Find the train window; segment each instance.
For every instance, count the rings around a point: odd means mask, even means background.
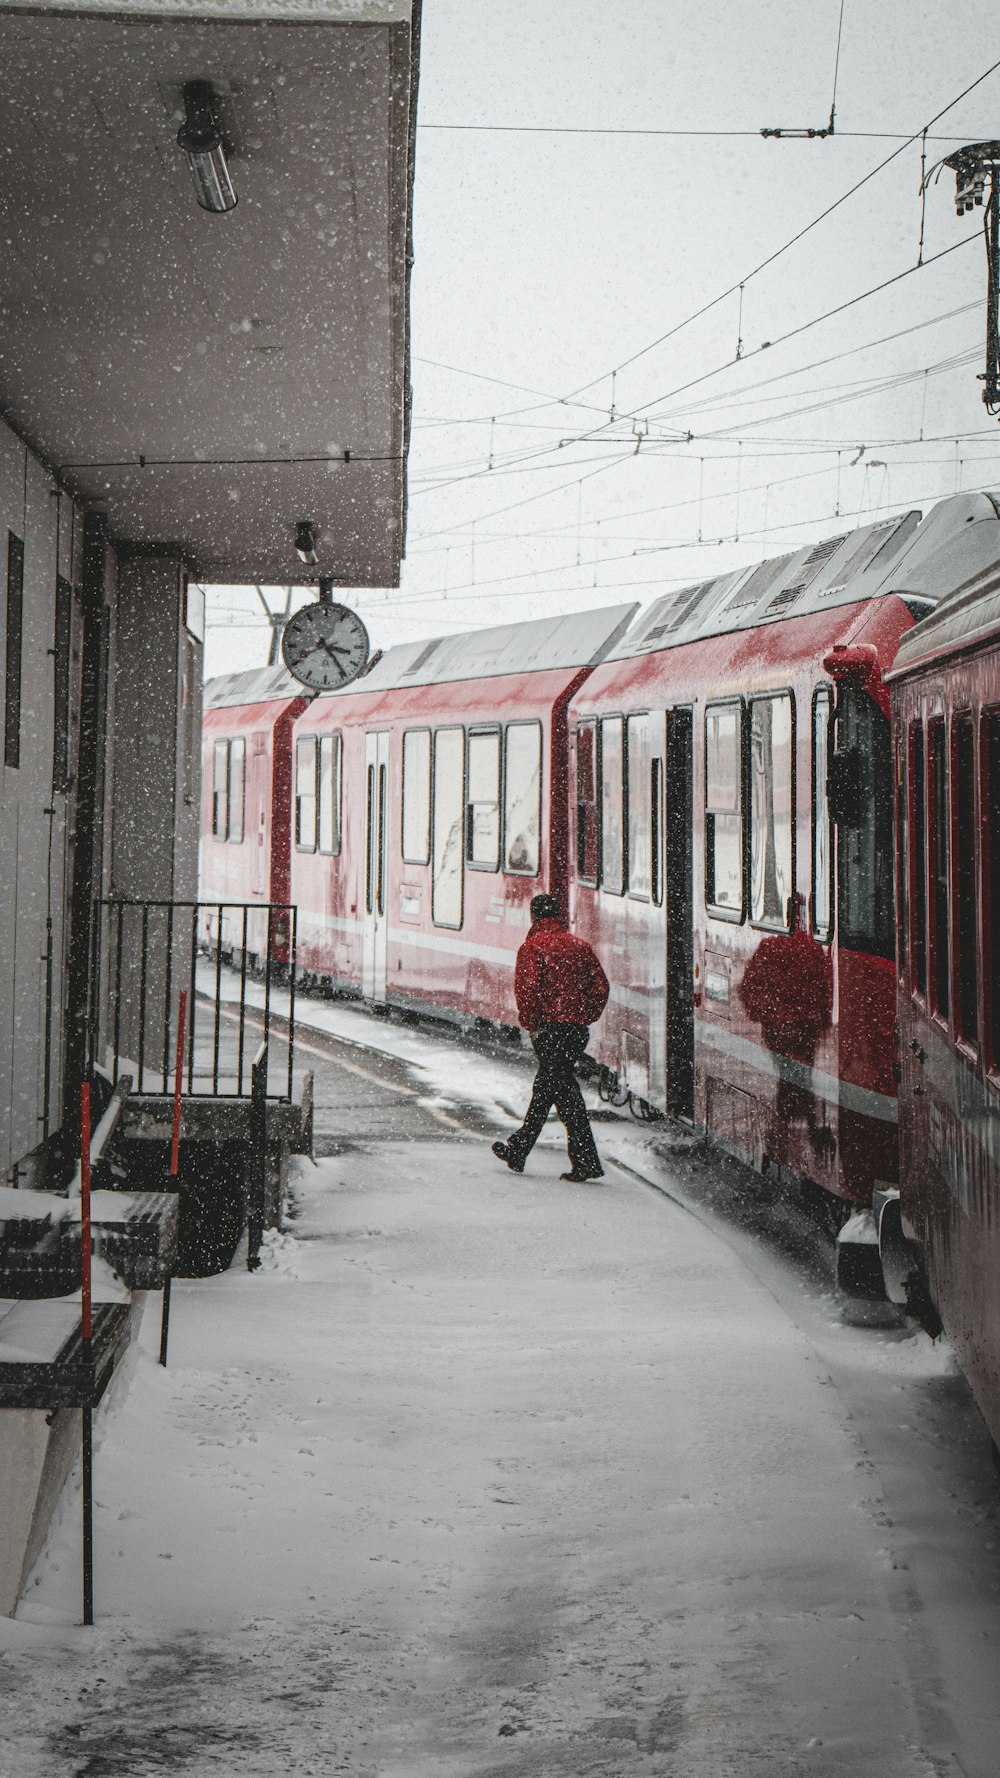
[[[505,731],[504,806],[504,868],[506,872],[536,876],[540,867],[542,734],[539,723],[509,724]]]
[[[430,779],[431,753],[430,730],[407,730],[403,737],[402,839],[402,856],[405,862],[426,865],[430,857]]]
[[[777,694],[750,701],[750,790],[750,911],[753,924],[789,931],[794,911],[793,801],[794,797],[794,712],[792,694]]]
[[[962,714],[954,720],[952,732],[952,791],[955,826],[955,995],[958,1034],[969,1043],[977,1044],[979,1032],[978,1014],[979,980],[976,905],[975,756],[972,714]]]
[[[737,921],[743,918],[742,726],[740,704],[708,706],[706,713],[706,808],[705,823],[706,864],[706,906],[718,916]]]
[[[646,715],[628,716],[626,728],[627,831],[628,894],[635,898],[648,901],[651,889],[651,834],[649,721]]]
[[[228,838],[228,824],[229,744],[227,740],[219,740],[214,743],[213,756],[213,782],[212,833],[215,838],[224,841]]]
[[[463,873],[464,777],[465,737],[462,727],[436,729],[434,735],[433,755],[432,836],[433,869],[432,892],[432,918],[435,924],[456,928],[462,924]]]
[[[54,724],[53,747],[53,791],[66,792],[69,786],[70,676],[70,663],[72,616],[72,588],[70,582],[60,575],[56,583],[54,639]],[[194,700],[189,700],[189,708],[195,708]]]
[[[296,749],[295,824],[296,848],[301,851],[315,852],[317,843],[317,736],[309,735],[298,739]]]
[[[607,892],[619,895],[624,893],[626,869],[624,816],[625,772],[624,721],[621,716],[602,719],[600,753],[601,775],[601,885]]]
[[[948,1017],[950,998],[949,927],[949,848],[947,764],[944,721],[939,718],[928,725],[928,764],[930,784],[930,872],[931,999],[933,1008],[943,1019]]]
[[[244,839],[245,801],[245,775],[246,743],[244,737],[236,737],[229,744],[228,830],[227,837],[230,843],[242,844]]]
[[[323,854],[336,855],[341,851],[341,760],[342,742],[339,732],[322,736],[319,742],[319,779],[318,824],[319,849]]]
[[[5,709],[4,716],[4,764],[16,769],[20,764],[22,683],[24,543],[12,532],[8,530],[6,621]]]
[[[857,805],[850,821],[841,821],[838,848],[838,923],[840,944],[845,948],[874,954],[891,961],[895,958],[893,867],[891,734],[888,720],[863,688],[849,681],[841,686],[837,707],[838,750],[851,754],[856,764],[858,792]]]
[[[909,734],[909,790],[908,857],[910,896],[910,944],[911,990],[926,996],[927,984],[926,961],[926,920],[927,902],[926,879],[926,777],[924,732],[921,723],[912,723]]]
[[[990,710],[984,718],[984,734],[986,778],[986,805],[980,830],[984,837],[984,924],[988,941],[989,957],[986,984],[989,1002],[988,1025],[991,1068],[1000,1069],[1000,712]]]
[[[822,942],[828,942],[832,936],[833,918],[831,825],[828,795],[828,778],[832,713],[832,694],[828,688],[822,687],[816,690],[813,700],[812,723],[811,801],[812,811],[812,877],[811,922],[813,935]]]
[[[576,741],[577,779],[577,877],[583,883],[596,887],[598,878],[599,840],[599,813],[597,797],[597,732],[595,720],[588,720],[579,724]]]
[[[466,826],[466,859],[473,867],[495,871],[499,868],[500,840],[500,738],[499,729],[486,732],[473,732],[468,739]]]

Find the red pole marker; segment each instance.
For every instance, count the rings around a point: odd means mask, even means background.
[[[92,1336],[91,1253],[91,1115],[89,1082],[81,1085],[81,1226],[82,1260],[81,1297],[83,1339],[89,1341]]]
[[[182,1084],[186,1030],[187,990],[181,990],[179,995],[174,1094],[173,1123],[170,1166],[169,1171],[171,1176],[177,1176],[179,1165],[179,1154]]]

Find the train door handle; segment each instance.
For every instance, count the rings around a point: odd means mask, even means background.
[[[916,1059],[922,1066],[926,1061],[927,1057],[926,1052],[915,1037],[910,1040],[909,1048]]]

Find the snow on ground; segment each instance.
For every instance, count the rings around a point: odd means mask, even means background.
[[[70,1630],[79,1591],[76,1501],[68,1500],[15,1623],[2,1628],[8,1770],[21,1774],[350,1773],[354,1778],[683,1773],[685,1778],[778,1778],[796,1772],[931,1778],[942,1724],[925,1710],[926,1647],[911,1614],[877,1492],[810,1342],[711,1231],[626,1178],[584,1191],[561,1183],[548,1155],[534,1178],[485,1169],[482,1146],[420,1143],[299,1167],[294,1231],[270,1242],[264,1271],[175,1285],[171,1367],[161,1372],[147,1349],[103,1421],[97,1460],[97,1630]]]
[[[826,1290],[693,1200],[696,1162],[655,1130],[601,1124],[606,1184],[564,1185],[562,1131],[551,1125],[522,1177],[502,1168],[481,1138],[370,1142],[295,1172],[296,1215],[266,1243],[263,1271],[175,1284],[169,1369],[155,1364],[156,1313],[97,1425],[97,1629],[74,1628],[79,1608],[79,1496],[68,1493],[14,1623],[0,1622],[0,1773],[26,1778],[151,1778],[155,1773],[372,1778],[772,1778],[778,1777],[995,1778],[999,1715],[989,1678],[1000,1620],[992,1507],[957,1472],[970,1422],[948,1354],[901,1329],[845,1327]],[[531,1077],[524,1059],[462,1051],[451,1037],[392,1027],[349,1008],[304,1003],[347,1040],[410,1054],[418,1086],[441,1105],[523,1106]]]

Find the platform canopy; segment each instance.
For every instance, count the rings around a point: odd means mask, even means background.
[[[176,545],[202,580],[286,583],[327,577],[348,586],[396,586],[403,544],[408,363],[407,285],[415,76],[412,0],[28,0],[0,5],[0,107],[4,120],[0,278],[0,409],[67,489],[107,515],[112,536],[130,543]],[[176,141],[185,119],[184,86],[209,82],[237,205],[219,215],[200,208],[187,156]],[[318,566],[303,565],[294,552],[295,526],[304,518],[316,527]]]

